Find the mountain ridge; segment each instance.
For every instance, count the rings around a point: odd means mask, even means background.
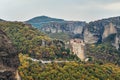
[[[65,33],[71,37],[67,41],[71,40],[71,38],[82,38],[83,40],[80,41],[77,39],[73,39],[72,42],[76,45],[72,45],[67,47],[63,40],[54,39],[50,38],[43,33],[39,30],[34,28],[30,25],[20,22],[11,22],[3,21],[5,22],[0,22],[0,29],[5,32],[7,36],[11,39],[12,42],[16,47],[18,52],[15,54],[11,53],[13,49],[8,45],[12,43],[3,36],[5,36],[6,35],[0,36],[1,37],[0,41],[0,44],[2,44],[0,51],[0,61],[1,65],[3,63],[6,67],[8,62],[9,65],[10,63],[9,67],[15,67],[17,60],[8,54],[3,53],[3,51],[5,52],[9,52],[15,56],[16,55],[17,56],[20,52],[19,56],[20,60],[20,66],[17,71],[16,72],[17,67],[16,67],[14,71],[12,71],[17,73],[19,70],[19,73],[22,79],[27,80],[36,79],[34,80],[43,79],[53,79],[57,80],[60,79],[60,80],[64,78],[64,80],[69,79],[76,79],[81,78],[90,80],[93,79],[100,79],[104,80],[106,79],[110,79],[115,80],[113,79],[119,80],[120,78],[119,79],[120,68],[118,67],[120,64],[120,51],[117,51],[116,48],[111,45],[111,43],[118,46],[120,38],[119,32],[119,19],[115,21],[113,19],[112,22],[108,20],[99,22],[93,22],[90,24],[86,24],[83,22],[66,21],[61,23],[62,22],[52,22],[45,24],[46,25],[40,29],[42,29],[46,31],[50,31],[51,32],[45,34],[51,34],[51,36],[55,36],[53,34],[61,33]],[[75,60],[71,63],[61,63],[59,64],[55,62],[48,64],[43,65],[41,62],[31,61],[33,60],[28,60],[29,57],[37,59],[50,60],[71,60],[69,61]],[[85,56],[87,60],[85,62],[81,62],[81,60],[75,55],[72,54],[75,53],[79,53],[83,52],[84,54],[84,51],[79,51],[80,48],[84,50],[86,47],[85,52]],[[84,44],[80,47],[81,41],[84,43],[85,42],[85,46],[84,48]],[[101,40],[101,44],[93,44],[95,43],[100,41],[98,40]],[[86,43],[85,40],[88,40],[87,39],[91,40]],[[12,61],[14,65],[10,65]],[[2,73],[3,69],[0,68]],[[86,73],[86,75],[85,76],[82,74]],[[0,34],[4,33],[0,31]],[[61,36],[61,35],[57,35],[57,37]],[[66,37],[64,34],[61,34],[65,36],[62,37]],[[75,50],[77,52],[72,52]],[[4,72],[2,74],[4,77]],[[50,73],[56,73],[54,74],[50,75],[52,74]],[[0,75],[0,79],[1,79],[1,73]],[[69,76],[69,75],[73,75],[74,76]],[[5,48],[2,47],[5,46]],[[108,23],[105,22],[107,21]],[[114,64],[116,65],[111,65]],[[6,74],[8,73],[7,71]]]
[[[117,47],[117,49],[119,45],[118,41],[119,43],[120,37],[119,39],[120,31],[120,16],[116,16],[118,17],[113,17],[101,19],[100,20],[92,21],[88,23],[80,21],[67,21],[53,22],[49,22],[41,24],[39,23],[36,24],[32,23],[27,23],[33,25],[33,27],[37,28],[43,32],[47,33],[47,34],[51,36],[49,37],[53,37],[55,35],[53,34],[58,34],[57,36],[59,36],[59,34],[57,33],[66,33],[61,35],[64,35],[67,33],[69,35],[66,35],[70,37],[68,38],[80,38],[85,39],[83,40],[87,43],[98,43],[106,41],[106,38],[113,34],[117,34],[113,37],[117,37],[115,38],[119,40],[115,40],[111,43],[118,46]],[[112,31],[113,28],[114,30],[114,32],[110,32]],[[115,44],[113,43],[117,43],[118,44]],[[106,37],[103,36],[107,35],[106,36]],[[112,28],[110,29],[107,28]],[[116,41],[118,42],[115,42]]]
[[[27,21],[25,22],[33,22],[37,23],[44,22],[57,21],[65,21],[62,19],[54,18],[46,16],[39,16],[35,17],[32,17],[34,18],[30,19]],[[34,20],[35,20],[35,21],[34,22]]]

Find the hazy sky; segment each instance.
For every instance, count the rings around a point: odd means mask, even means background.
[[[44,15],[56,18],[61,18],[67,20],[68,20],[91,21],[103,18],[111,17],[116,16],[120,16],[120,0],[0,0],[0,18],[7,20],[16,21],[23,21],[27,20],[36,16],[39,16]]]

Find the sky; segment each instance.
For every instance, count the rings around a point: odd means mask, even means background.
[[[37,16],[41,16],[43,15],[55,18],[59,18],[67,20],[82,21],[87,21],[87,22],[96,20],[104,18],[120,16],[120,0],[0,0],[0,18],[5,20],[14,21],[25,21]]]

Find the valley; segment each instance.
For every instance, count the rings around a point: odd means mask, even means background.
[[[71,80],[75,80],[79,78],[87,80],[93,79],[94,80],[105,80],[109,79],[114,80],[119,80],[120,78],[119,76],[120,72],[120,39],[120,23],[120,17],[113,17],[111,18],[98,20],[93,22],[87,23],[83,21],[67,21],[62,19],[52,18],[44,16],[40,16],[42,17],[36,17],[31,20],[23,22],[17,22],[3,21],[5,20],[0,21],[0,31],[1,29],[0,36],[1,41],[0,44],[0,58],[1,56],[0,63],[0,69],[1,67],[0,73],[2,76],[0,74],[0,79],[5,78],[3,79],[7,79],[5,71],[10,71],[12,77],[8,77],[8,79],[11,78],[15,78],[15,76],[20,79],[27,80],[43,80],[45,79],[50,80],[54,78],[54,80],[59,80],[63,79],[64,80],[68,79]],[[18,62],[14,63],[9,62],[9,60],[14,62],[18,60]],[[5,63],[9,63],[8,65]],[[14,45],[15,49],[13,47]],[[102,75],[97,75],[100,74]]]

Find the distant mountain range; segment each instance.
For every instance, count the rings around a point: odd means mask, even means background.
[[[38,28],[42,26],[41,25],[51,22],[58,22],[65,21],[63,19],[51,18],[52,17],[42,16],[37,16],[39,17],[35,17],[25,22],[29,23]]]
[[[46,33],[49,34],[50,37],[55,38],[67,40],[71,38],[72,38],[77,35],[81,36],[80,34],[82,34],[83,26],[85,26],[86,22],[80,21],[67,21],[62,19],[58,19],[45,16],[38,16],[40,17],[36,17],[29,20],[25,22],[28,24],[31,24],[32,26],[41,30],[41,31]],[[76,35],[74,35],[75,33]]]
[[[118,48],[120,44],[120,19],[119,15],[118,17],[113,17],[99,20],[87,23],[82,21],[68,21],[61,19],[52,18],[45,16],[38,16],[40,17],[36,17],[31,19],[25,22],[29,24],[30,24],[36,28],[37,28],[46,33],[51,37],[54,38],[59,38],[63,39],[68,38],[68,39],[73,38],[80,38],[85,39],[83,40],[87,43],[99,43],[103,42],[108,41],[108,38],[110,43],[111,43]],[[62,36],[65,35],[67,36]],[[61,36],[63,37],[60,37]]]

